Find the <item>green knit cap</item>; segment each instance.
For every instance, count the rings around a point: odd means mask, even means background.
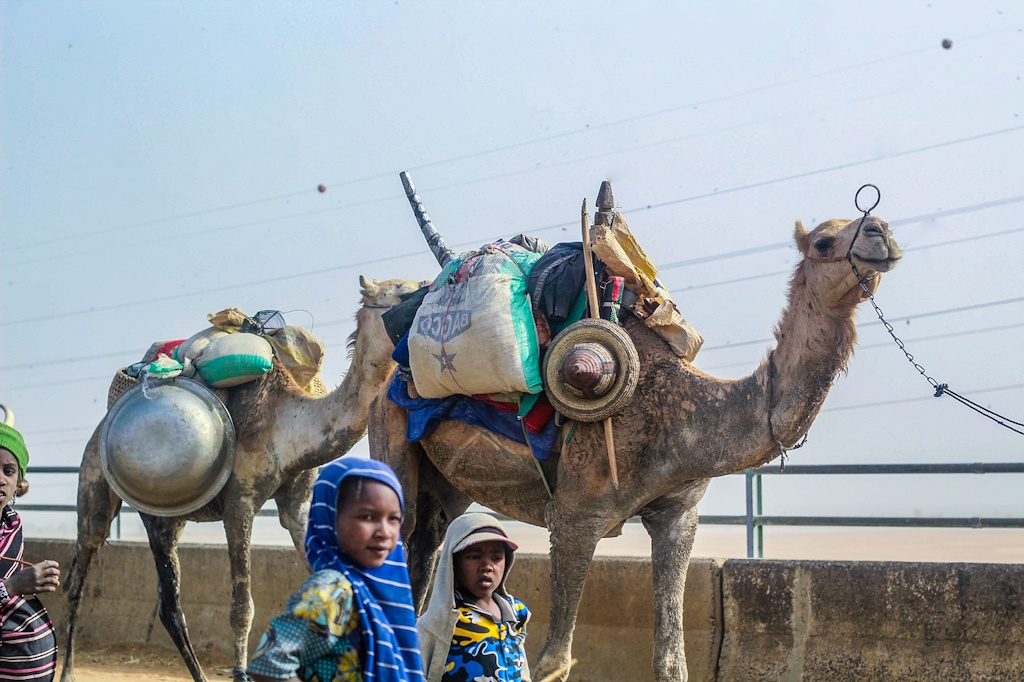
[[[29,459],[28,452],[23,438],[19,431],[12,427],[6,424],[0,423],[0,448],[10,451],[15,457],[19,464],[19,480],[24,479]]]

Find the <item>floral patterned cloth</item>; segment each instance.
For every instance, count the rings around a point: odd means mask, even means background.
[[[277,679],[285,679],[295,676],[306,682],[363,682],[361,659],[362,642],[358,610],[354,608],[352,583],[340,572],[330,569],[315,572],[289,600],[287,610],[272,619],[248,668],[249,673]]]

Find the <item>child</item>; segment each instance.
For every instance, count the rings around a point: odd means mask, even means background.
[[[23,560],[23,531],[20,517],[14,510],[14,501],[19,489],[23,485],[29,457],[22,435],[10,425],[0,423],[0,544],[0,620],[3,624],[0,639],[0,680],[52,680],[55,674],[57,652],[55,630],[46,610],[35,594],[42,592],[54,592],[59,585],[59,567],[56,561],[43,561],[30,566]]]
[[[342,457],[322,467],[314,486],[305,545],[306,556],[314,573],[289,600],[286,611],[273,618],[246,672],[256,680],[369,681],[422,682],[422,668],[415,627],[415,612],[400,533],[403,505],[401,486],[392,470],[384,463],[360,458]]]
[[[526,605],[506,592],[505,580],[512,566],[517,545],[509,539],[500,522],[491,515],[483,513],[468,513],[454,519],[447,531],[428,607],[417,623],[428,682],[529,682],[530,676],[524,648],[525,627],[530,615]]]

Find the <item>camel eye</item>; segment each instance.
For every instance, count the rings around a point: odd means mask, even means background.
[[[820,254],[824,254],[828,252],[832,249],[833,245],[833,240],[830,238],[823,238],[814,243],[814,247]]]

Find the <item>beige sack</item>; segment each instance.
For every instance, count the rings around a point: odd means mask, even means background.
[[[229,308],[216,313],[208,314],[208,320],[214,327],[230,333],[234,333],[240,331],[243,325],[248,318],[243,311],[237,308]]]
[[[269,332],[266,338],[274,348],[275,356],[301,387],[312,393],[311,384],[320,371],[324,357],[325,347],[322,341],[305,328],[297,326],[286,326]]]
[[[180,362],[184,363],[186,359],[195,362],[199,356],[203,353],[209,344],[216,339],[226,336],[228,333],[215,327],[209,327],[188,338],[175,349],[173,358]]]
[[[692,362],[703,343],[702,335],[683,318],[673,301],[666,299],[659,306],[649,317],[644,320],[644,324],[653,330],[667,342],[672,349],[674,353],[688,362]]]
[[[676,355],[692,363],[703,343],[702,335],[684,319],[666,290],[656,284],[657,270],[638,243],[620,213],[615,213],[610,227],[602,223],[597,223],[590,228],[591,249],[606,266],[609,273],[624,278],[625,284],[642,299],[635,312],[654,309],[653,313],[644,318],[644,323],[665,340]]]
[[[275,357],[299,385],[309,393],[320,394],[318,388],[313,385],[313,380],[319,373],[324,359],[325,347],[322,341],[305,328],[297,326],[286,326],[267,331],[265,338],[272,346]],[[215,327],[229,333],[240,332],[248,317],[244,312],[237,308],[229,308],[208,315],[209,322]]]

